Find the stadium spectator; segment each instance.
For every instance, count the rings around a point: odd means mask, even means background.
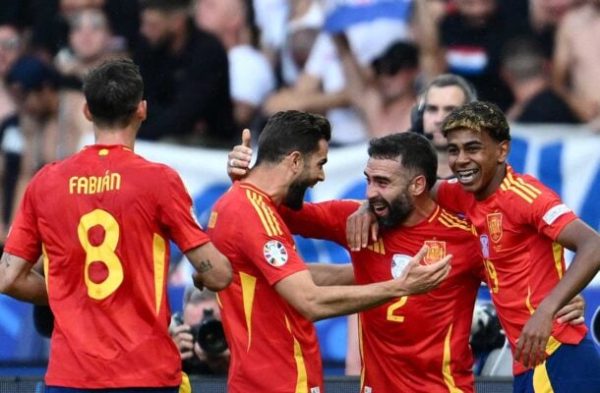
[[[119,48],[113,46],[112,34],[109,27],[107,18],[101,9],[88,8],[75,13],[69,20],[69,47],[61,49],[55,58],[54,63],[63,78],[63,87],[60,97],[60,113],[58,118],[59,128],[58,146],[60,150],[57,154],[59,158],[63,158],[78,151],[80,147],[89,142],[93,141],[93,127],[91,122],[86,119],[82,110],[85,100],[81,88],[84,75],[91,69],[111,57],[119,55]]]
[[[416,101],[416,95],[415,86],[419,68],[418,48],[412,44],[404,42],[396,42],[392,44],[379,56],[374,59],[371,65],[371,69],[374,76],[373,80],[368,79],[353,55],[346,36],[342,34],[338,34],[333,38],[343,66],[347,89],[356,110],[360,113],[368,127],[370,136],[381,136],[396,132],[405,132],[410,128],[411,120],[411,111]]]
[[[233,284],[219,295],[223,320],[232,358],[227,389],[232,393],[252,391],[284,392],[297,391],[307,392],[323,390],[321,362],[315,329],[311,322],[322,318],[351,313],[378,305],[389,299],[425,291],[447,274],[449,255],[437,263],[421,267],[418,262],[424,254],[422,249],[416,257],[411,258],[407,273],[380,283],[361,286],[349,286],[354,280],[351,267],[327,264],[305,265],[296,251],[289,229],[281,219],[278,209],[284,206],[294,209],[302,208],[305,190],[324,179],[323,167],[326,163],[330,130],[329,122],[321,116],[295,111],[287,111],[272,115],[259,137],[257,162],[243,181],[234,183],[232,189],[218,200],[214,206],[209,225],[209,233],[214,243],[232,261],[234,272]],[[244,216],[244,226],[239,225],[239,218]],[[244,138],[249,144],[250,134],[246,132]]]
[[[63,161],[50,164],[41,169],[29,185],[7,241],[0,263],[0,291],[17,299],[38,304],[49,304],[55,317],[50,358],[45,381],[49,393],[72,391],[90,392],[111,388],[119,392],[138,392],[143,388],[154,388],[156,393],[177,393],[181,382],[181,359],[168,333],[169,314],[166,289],[169,254],[168,241],[173,240],[185,253],[196,269],[195,283],[217,291],[226,287],[231,279],[230,263],[210,242],[193,217],[191,200],[179,176],[169,167],[149,162],[133,152],[136,134],[146,115],[147,104],[143,99],[143,81],[136,66],[130,60],[114,60],[91,71],[84,81],[85,113],[95,123],[96,143]],[[32,270],[33,264],[43,255],[45,278]]]
[[[584,2],[586,0],[528,0],[529,6],[527,11],[529,14],[529,22],[533,33],[543,55],[544,59],[551,61],[555,50],[556,35],[556,31],[559,24],[568,11]],[[518,11],[513,9],[513,14]]]
[[[59,106],[60,77],[54,68],[38,58],[31,56],[23,56],[15,62],[6,77],[6,83],[13,96],[18,108],[18,116],[11,125],[11,139],[5,142],[11,145],[10,151],[14,154],[11,169],[18,173],[15,188],[8,191],[12,194],[12,202],[7,202],[13,206],[18,206],[27,185],[39,168],[57,158],[58,140],[58,130],[57,121]]]
[[[325,113],[332,126],[331,146],[335,147],[363,142],[369,138],[368,129],[358,113],[352,108],[350,96],[345,89],[346,85],[342,65],[331,36],[328,32],[322,31],[316,39],[304,68],[293,87],[281,89],[266,100],[264,108],[266,114],[271,115],[279,111],[290,109],[302,110],[320,113]],[[385,18],[377,18],[373,20],[364,21],[348,26],[345,31],[354,55],[361,67],[366,67],[396,40],[410,40],[410,29],[406,20]]]
[[[580,122],[568,105],[551,87],[550,77],[547,71],[548,64],[545,59],[541,50],[534,40],[530,38],[515,38],[506,44],[501,61],[501,72],[515,99],[512,105],[506,113],[508,120],[520,123],[552,123],[557,124],[568,123],[572,124]]]
[[[4,121],[9,116],[15,114],[15,104],[6,87],[5,78],[9,70],[17,59],[18,59],[22,51],[22,41],[19,30],[14,25],[4,24],[0,26],[0,122]]]
[[[208,352],[204,351],[199,342],[200,327],[202,323],[206,323],[213,320],[220,321],[221,319],[219,307],[215,292],[206,289],[202,290],[192,286],[188,286],[184,293],[182,313],[173,316],[170,328],[170,333],[181,355],[183,371],[189,375],[226,375],[229,367],[230,353],[229,348],[218,344],[225,343],[225,338],[220,336],[214,329],[202,334],[210,340],[206,345],[213,350]]]
[[[516,173],[506,162],[510,146],[509,125],[504,115],[496,105],[477,101],[458,108],[447,117],[442,128],[448,140],[449,163],[458,181],[440,183],[437,189],[437,199],[441,206],[463,213],[474,225],[479,238],[490,291],[500,320],[514,352],[514,389],[518,392],[531,391],[541,383],[557,391],[600,392],[600,356],[585,327],[565,325],[554,321],[555,312],[574,295],[582,290],[600,269],[600,236],[576,216],[560,199],[556,194],[533,177]],[[564,247],[577,252],[570,267],[565,271]]]
[[[237,126],[241,128],[246,128],[250,127],[264,100],[275,88],[275,75],[268,60],[256,47],[255,27],[253,19],[252,7],[247,0],[196,0],[195,7],[195,22],[198,27],[215,35],[221,42],[227,51],[229,63],[229,73],[230,93],[234,106],[234,116]]]
[[[476,90],[463,78],[457,75],[451,74],[443,74],[436,77],[429,83],[421,94],[418,106],[416,109],[416,117],[412,126],[412,130],[416,132],[422,132],[431,140],[437,153],[438,161],[437,174],[438,178],[449,178],[453,176],[448,164],[447,147],[447,141],[441,131],[441,125],[448,114],[454,109],[460,106],[473,101],[477,98]]]
[[[501,108],[506,109],[511,105],[513,99],[510,91],[502,79],[499,72],[501,51],[506,42],[514,36],[527,33],[529,29],[528,25],[519,18],[503,8],[498,0],[455,0],[455,11],[446,15],[442,21],[439,32],[441,39],[441,46],[445,53],[445,68],[449,72],[462,76],[473,84],[481,99],[488,100],[498,104]]]
[[[567,101],[571,107],[584,122],[592,122],[592,127],[596,130],[600,130],[600,76],[597,70],[597,66],[600,61],[600,53],[597,42],[600,32],[600,5],[596,1],[586,0],[584,4],[568,12],[560,23],[556,39],[556,47],[554,55],[553,78],[553,85],[557,90]]]
[[[234,124],[233,119],[232,104],[229,93],[229,71],[227,55],[220,41],[211,34],[196,29],[189,15],[189,0],[148,0],[143,3],[141,32],[145,40],[138,47],[135,59],[146,82],[145,96],[151,109],[149,116],[140,131],[140,138],[149,140],[166,139],[172,141],[210,146],[230,146],[233,141]]]

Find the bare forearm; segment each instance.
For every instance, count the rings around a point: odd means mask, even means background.
[[[0,292],[19,300],[41,305],[48,305],[48,297],[45,282],[42,275],[31,269],[32,265],[20,258],[4,253],[0,261]]]
[[[311,263],[308,266],[314,282],[318,286],[347,285],[353,285],[355,282],[353,269],[351,264]]]

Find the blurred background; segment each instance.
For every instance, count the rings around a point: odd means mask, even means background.
[[[93,129],[83,116],[82,78],[89,69],[112,57],[131,57],[142,69],[150,115],[142,127],[136,151],[151,160],[167,163],[179,171],[192,195],[199,220],[205,227],[212,204],[230,185],[225,172],[227,150],[240,141],[242,127],[250,128],[255,141],[267,117],[280,110],[295,109],[326,114],[334,127],[326,182],[311,190],[306,198],[315,201],[337,198],[363,198],[365,189],[363,174],[368,138],[423,128],[424,111],[429,110],[423,92],[429,82],[444,72],[463,76],[481,99],[498,103],[512,123],[513,142],[510,162],[516,170],[533,174],[556,191],[592,228],[600,229],[600,79],[600,48],[595,41],[600,35],[600,0],[1,0],[0,11],[0,244],[4,239],[27,182],[43,164],[66,157],[93,141]],[[39,335],[34,326],[31,306],[0,295],[0,376],[43,376],[50,342]],[[326,375],[356,374],[356,365],[346,355],[356,340],[347,336],[347,318],[337,318],[317,323]],[[504,337],[495,323],[486,287],[481,288],[473,329],[478,358],[477,373],[487,373],[484,364],[492,350],[502,351]],[[306,261],[348,263],[348,253],[334,244],[297,238],[297,246]],[[188,262],[173,248],[169,296],[173,311],[181,311],[184,287],[190,283]],[[600,338],[600,281],[598,277],[583,293],[586,300],[586,322],[597,345]],[[493,361],[496,375],[502,375],[497,362]]]

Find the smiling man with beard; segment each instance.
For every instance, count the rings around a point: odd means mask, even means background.
[[[316,333],[312,321],[338,315],[349,314],[429,290],[446,277],[449,272],[450,255],[442,255],[430,264],[422,265],[418,262],[427,255],[421,243],[404,260],[407,266],[403,274],[364,285],[353,285],[354,279],[351,267],[327,264],[305,264],[297,253],[291,232],[280,216],[281,210],[294,211],[302,209],[305,190],[325,179],[323,167],[327,161],[328,142],[330,138],[330,124],[324,117],[297,111],[278,112],[270,118],[259,137],[257,162],[242,181],[235,183],[230,190],[217,201],[208,224],[208,232],[215,245],[232,261],[234,280],[228,289],[219,293],[222,319],[231,354],[231,362],[228,379],[228,392],[318,393],[323,391],[322,368]],[[337,233],[343,236],[344,228]]]

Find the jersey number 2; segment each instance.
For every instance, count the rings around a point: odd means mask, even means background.
[[[124,280],[123,267],[119,258],[115,253],[120,235],[120,228],[118,222],[111,214],[104,210],[96,209],[81,217],[78,226],[78,238],[86,254],[84,273],[85,284],[87,288],[88,297],[98,300],[102,300],[106,298],[116,291]],[[108,273],[105,279],[101,282],[97,283],[91,280],[89,270],[92,263],[99,262],[104,264],[107,269]],[[100,226],[104,231],[104,238],[100,244],[94,245],[90,242],[89,231],[94,226]]]
[[[401,315],[398,315],[394,314],[395,311],[402,307],[407,303],[408,297],[409,296],[405,296],[401,297],[387,308],[387,320],[389,321],[401,323],[404,322],[405,317]]]

